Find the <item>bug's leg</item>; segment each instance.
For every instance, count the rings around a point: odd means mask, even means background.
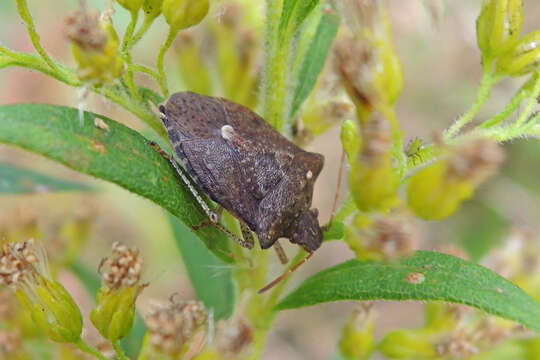
[[[242,245],[240,245],[249,249],[252,249],[254,245],[254,238],[252,233],[250,229],[241,221],[240,222],[240,226],[242,234],[243,239],[246,246]]]
[[[184,173],[174,158],[170,156],[155,142],[151,141],[150,144],[156,151],[170,162],[182,180],[196,199],[199,204],[203,209],[209,218],[212,223],[218,223],[220,216],[216,213],[211,210],[206,203],[201,197],[190,181]]]
[[[279,242],[277,239],[273,246],[278,257],[282,265],[283,264],[284,265],[288,263],[288,259],[286,254]]]
[[[254,245],[254,241],[252,236],[250,232],[250,237],[247,238],[245,237],[240,238],[231,232],[224,226],[219,222],[223,208],[219,206],[216,212],[216,215],[218,219],[218,222],[213,222],[209,219],[204,220],[200,223],[192,227],[193,230],[197,231],[207,226],[212,225],[214,226],[223,232],[229,237],[236,242],[242,247],[249,249],[252,249]]]
[[[322,231],[328,231],[332,225],[332,224],[335,214],[337,208],[337,204],[341,187],[343,172],[344,167],[345,163],[345,152],[346,151],[342,150],[339,172],[338,171],[337,187],[333,204],[331,215],[328,224],[322,227]]]

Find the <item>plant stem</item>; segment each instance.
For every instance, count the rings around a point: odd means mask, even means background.
[[[151,18],[145,17],[144,21],[142,26],[133,37],[131,42],[130,47],[136,44],[148,30],[152,24],[155,18],[149,19]]]
[[[483,68],[488,70],[484,71],[481,83],[475,100],[472,106],[467,113],[463,115],[445,132],[444,137],[444,141],[448,141],[458,133],[466,124],[470,122],[482,106],[489,96],[490,91],[494,84],[498,81],[499,77],[494,75],[490,70],[491,66],[487,65]]]
[[[159,74],[155,71],[143,65],[137,64],[129,64],[127,69],[131,69],[133,71],[137,71],[148,75],[153,78],[159,83],[160,79]]]
[[[113,340],[115,341],[111,341],[111,343],[114,349],[115,353],[119,360],[129,360],[129,359],[125,354],[122,348],[121,347],[119,340]]]
[[[530,98],[525,108],[520,115],[518,119],[512,127],[515,129],[519,129],[525,122],[527,120],[538,100],[537,99],[540,93],[540,76],[537,76],[531,93],[530,94]]]
[[[121,48],[121,52],[125,60],[127,65],[126,80],[131,95],[140,100],[139,94],[135,85],[133,71],[130,66],[132,65],[132,60],[131,56],[130,47],[132,42],[133,34],[135,28],[138,20],[138,11],[132,11],[131,14],[131,19],[124,36]]]
[[[86,343],[81,339],[76,343],[74,345],[80,350],[97,358],[98,359],[103,360],[107,360],[107,358],[100,352]]]
[[[159,84],[161,88],[162,93],[165,98],[167,98],[169,93],[167,83],[163,66],[164,58],[165,54],[172,44],[179,30],[170,28],[168,36],[166,42],[162,46],[158,55],[157,62],[157,68],[159,76]]]
[[[58,70],[54,62],[46,52],[43,48],[40,43],[40,37],[36,31],[34,23],[30,13],[27,7],[26,0],[18,0],[16,1],[19,14],[25,23],[32,43],[35,49],[51,69],[55,71],[59,71]]]

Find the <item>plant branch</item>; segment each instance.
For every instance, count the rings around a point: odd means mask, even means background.
[[[130,46],[131,47],[137,43],[143,36],[148,30],[152,24],[155,18],[150,19],[149,17],[145,17],[142,27],[139,29],[133,37]]]
[[[176,36],[178,32],[178,30],[170,28],[168,36],[166,41],[160,49],[157,60],[157,68],[159,76],[159,82],[163,96],[167,98],[169,93],[168,88],[167,82],[163,65],[164,65],[164,57],[167,51],[170,47]]]
[[[100,360],[107,360],[107,358],[100,352],[86,343],[81,339],[80,338],[78,342],[74,344],[78,349],[86,353],[91,355]]]
[[[159,74],[155,71],[143,65],[137,64],[128,64],[128,69],[142,73],[143,73],[151,77],[159,83],[160,79],[160,78]]]
[[[112,340],[111,343],[114,349],[116,355],[119,360],[129,360],[129,359],[125,354],[122,348],[121,347],[119,340]]]
[[[130,49],[132,41],[134,29],[135,29],[138,19],[138,11],[132,11],[131,14],[131,19],[124,36],[121,48],[121,53],[125,60],[127,65],[126,80],[128,88],[132,96],[138,99],[140,99],[134,80],[134,76],[133,71],[130,67],[132,65],[132,61]]]
[[[475,100],[471,108],[463,115],[445,132],[444,137],[444,141],[448,141],[458,134],[461,129],[468,123],[469,123],[480,109],[485,102],[489,96],[492,86],[501,78],[488,71],[484,71],[481,83]],[[483,69],[491,69],[491,66],[487,66]]]
[[[50,68],[55,71],[59,71],[58,70],[54,62],[43,48],[40,43],[40,37],[36,31],[34,23],[26,3],[26,0],[16,0],[17,8],[20,16],[25,23],[32,43],[35,49]]]

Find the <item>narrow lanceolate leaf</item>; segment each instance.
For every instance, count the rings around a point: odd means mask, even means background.
[[[83,119],[79,119],[78,110],[66,107],[35,104],[22,104],[16,105],[0,106],[0,142],[14,145],[45,156],[61,163],[75,170],[119,185],[156,203],[178,218],[189,227],[197,225],[207,218],[194,197],[178,177],[170,163],[157,152],[142,135],[108,118],[88,112],[84,113]],[[212,226],[206,226],[195,233],[210,250],[225,261],[232,261],[228,256],[228,242],[226,237]],[[94,123],[96,118],[102,120],[105,126],[99,122]]]
[[[60,179],[39,173],[8,164],[0,163],[0,194],[26,194],[52,192],[79,191],[92,191],[91,187],[81,183],[70,181]]]
[[[312,10],[319,4],[319,0],[284,0],[283,5],[282,12],[280,20],[279,29],[279,37],[289,35],[289,36],[293,35]]]
[[[340,22],[339,16],[329,13],[324,13],[317,28],[316,32],[305,55],[299,71],[296,87],[294,91],[290,117],[292,120],[302,104],[310,94],[316,83],[318,77],[323,68],[330,48],[336,35]]]
[[[420,300],[431,301],[435,300],[469,305],[498,316],[517,321],[534,330],[540,331],[540,304],[515,285],[488,269],[452,256],[434,252],[419,251],[413,257],[394,263],[351,260],[323,271],[309,278],[277,305],[278,310],[290,309],[339,300]]]
[[[229,317],[232,313],[234,305],[234,288],[230,266],[216,257],[210,252],[204,246],[187,227],[176,218],[170,215],[169,219],[173,232],[176,243],[181,253],[182,258],[192,285],[196,293],[198,299],[204,303],[207,309],[213,309],[216,320]]]

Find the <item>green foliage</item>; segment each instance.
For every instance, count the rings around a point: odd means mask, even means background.
[[[112,182],[153,201],[176,216],[189,226],[199,225],[206,216],[188,189],[181,183],[171,165],[138,133],[110,119],[94,114],[86,112],[81,120],[77,109],[48,105],[10,105],[0,107],[0,141],[20,147],[43,155],[78,171]],[[228,251],[228,244],[224,234],[212,227],[205,227],[196,233],[209,249],[226,262],[232,261],[226,255]],[[94,125],[94,118],[100,118],[109,126],[109,130],[100,129]]]
[[[48,192],[77,191],[90,191],[93,189],[89,186],[78,182],[64,180],[25,169],[8,164],[0,163],[0,194],[26,194]]]
[[[283,5],[278,32],[281,39],[286,36],[290,36],[296,32],[303,21],[307,18],[310,13],[318,4],[320,0],[284,0]]]
[[[233,310],[235,299],[234,288],[230,266],[216,257],[211,253],[205,247],[188,228],[175,217],[169,215],[169,221],[172,228],[176,244],[180,251],[183,261],[192,284],[195,290],[198,299],[202,301],[208,309],[213,309],[216,320],[230,317]]]
[[[294,118],[300,107],[312,91],[316,83],[318,77],[323,68],[330,48],[336,35],[340,23],[340,19],[337,15],[324,13],[320,20],[315,34],[303,59],[298,75],[297,84],[292,97],[292,104],[290,112],[290,118]]]
[[[496,315],[517,321],[536,331],[540,331],[540,304],[512,283],[484,267],[441,253],[419,251],[413,257],[394,263],[351,260],[323,271],[311,277],[294,290],[277,305],[276,310],[292,309],[339,300],[434,300],[466,304]]]

